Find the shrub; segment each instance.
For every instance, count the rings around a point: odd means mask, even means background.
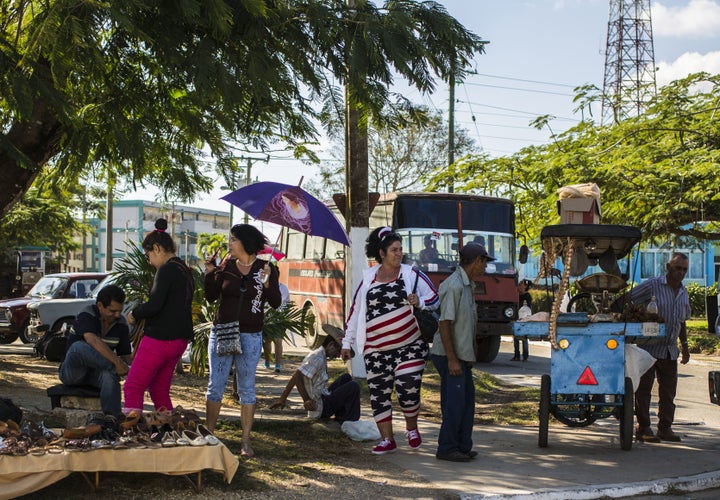
[[[695,283],[691,283],[686,286],[689,297],[691,308],[691,315],[694,317],[706,317],[706,296],[717,296],[718,291],[717,282],[711,286],[703,286]]]

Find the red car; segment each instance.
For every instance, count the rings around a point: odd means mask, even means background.
[[[59,298],[86,298],[95,287],[108,273],[86,272],[88,273],[67,273],[49,274],[41,278],[24,297],[0,300],[0,344],[10,344],[20,337],[23,343],[33,343],[37,340],[35,336],[29,334],[27,329],[29,317],[27,306],[30,302]]]

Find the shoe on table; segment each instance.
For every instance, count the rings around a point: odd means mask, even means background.
[[[681,442],[681,437],[670,429],[663,431],[658,431],[657,436],[660,440],[664,441],[673,442]]]
[[[471,459],[470,455],[456,450],[448,453],[436,453],[436,459],[449,461],[456,462],[469,462]]]
[[[372,453],[375,454],[380,455],[389,453],[393,453],[397,450],[397,446],[394,440],[389,438],[384,438],[381,442],[372,449]]]
[[[638,429],[636,432],[636,438],[639,442],[654,443],[659,443],[661,442],[660,438],[655,435],[650,429]]]
[[[413,449],[418,449],[422,443],[422,439],[419,432],[417,428],[416,429],[408,430],[407,429],[405,433],[408,441],[408,445]]]

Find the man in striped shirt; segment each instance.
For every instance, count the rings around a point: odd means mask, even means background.
[[[666,275],[649,279],[634,288],[630,294],[634,304],[647,304],[654,296],[657,303],[659,315],[666,325],[666,334],[664,338],[649,340],[638,340],[637,345],[645,350],[656,359],[654,365],[642,376],[635,393],[635,411],[637,419],[636,435],[638,440],[645,442],[658,442],[663,441],[678,442],[682,439],[672,430],[675,408],[674,399],[676,394],[678,375],[677,359],[681,356],[680,363],[685,365],[689,360],[689,354],[686,327],[686,320],[690,318],[690,306],[688,294],[682,282],[688,270],[689,260],[684,253],[674,252],[666,265],[667,271]],[[651,430],[649,413],[653,383],[656,377],[658,381],[658,413],[657,436]],[[680,339],[681,349],[677,348]]]

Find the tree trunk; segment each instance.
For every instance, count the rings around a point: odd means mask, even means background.
[[[15,123],[5,137],[0,152],[0,217],[4,217],[16,202],[20,200],[24,194],[28,190],[46,162],[58,152],[58,145],[62,127],[56,116],[44,101],[35,99],[33,110],[27,121]],[[23,156],[27,159],[25,165],[17,160]]]

